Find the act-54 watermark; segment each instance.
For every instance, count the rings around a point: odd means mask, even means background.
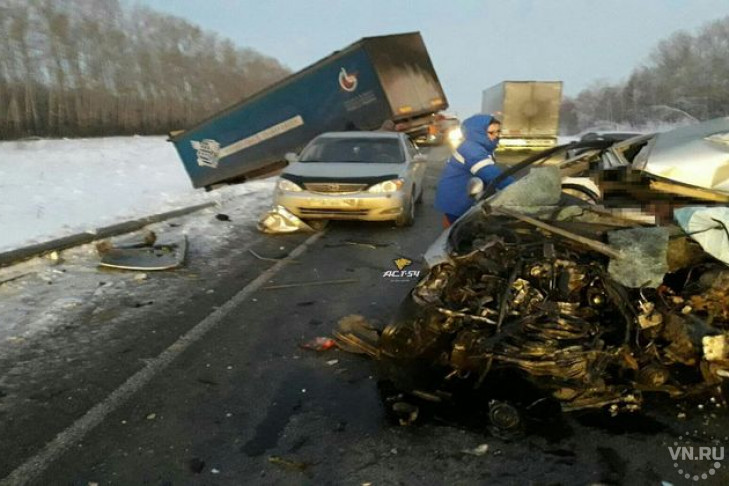
[[[404,257],[400,257],[392,261],[397,269],[398,270],[386,270],[383,274],[383,278],[385,278],[396,281],[409,281],[420,277],[420,270],[406,270],[413,264],[412,260]]]

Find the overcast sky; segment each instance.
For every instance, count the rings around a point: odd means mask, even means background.
[[[421,32],[453,111],[463,118],[480,110],[481,90],[504,80],[563,80],[565,95],[572,95],[598,81],[616,83],[625,80],[633,68],[645,62],[656,44],[680,29],[694,34],[703,24],[729,15],[729,0],[333,0],[130,0],[178,16],[231,39],[240,47],[249,47],[276,58],[294,72],[363,37],[414,31]]]

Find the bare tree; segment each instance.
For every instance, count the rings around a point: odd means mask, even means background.
[[[32,135],[52,135],[77,136],[140,133],[162,133],[187,126],[287,75],[289,71],[274,60],[247,48],[238,48],[230,41],[206,32],[182,19],[141,7],[127,7],[118,0],[0,0],[0,27],[7,35],[0,37],[0,139]]]
[[[606,120],[616,123],[638,126],[658,122],[672,122],[707,119],[729,115],[729,33],[729,17],[706,24],[695,35],[680,31],[659,42],[645,63],[635,68],[626,82],[615,86],[597,84],[581,92],[571,103],[578,119],[577,130],[581,130]]]

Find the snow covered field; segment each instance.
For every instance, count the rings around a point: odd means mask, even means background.
[[[93,139],[0,142],[0,251],[7,250],[131,219],[210,201],[216,202],[217,206],[149,226],[161,238],[175,241],[185,234],[190,242],[188,266],[170,275],[149,274],[141,281],[139,272],[100,271],[95,245],[88,244],[63,251],[59,260],[41,257],[0,269],[0,356],[4,356],[38,333],[83,320],[86,315],[104,316],[105,309],[153,297],[158,302],[183,298],[196,287],[190,285],[190,279],[216,281],[227,266],[218,255],[226,244],[245,254],[247,246],[258,236],[256,221],[271,204],[274,178],[254,181],[209,192],[193,188],[173,147],[164,137],[117,137]],[[141,238],[140,234],[122,235],[112,241]],[[225,213],[231,219],[227,222],[216,219],[216,213]],[[134,317],[120,311],[120,319]]]
[[[273,180],[257,181],[221,189],[208,193],[201,189],[194,189],[172,144],[162,136],[137,136],[88,139],[67,139],[0,142],[0,252],[136,218],[210,201],[219,201],[241,195],[271,199]]]

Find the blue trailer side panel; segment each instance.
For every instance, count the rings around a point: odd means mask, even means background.
[[[383,120],[391,117],[391,110],[367,52],[361,47],[340,56],[336,56],[287,83],[258,97],[254,97],[182,134],[172,140],[195,187],[202,187],[237,178],[244,174],[284,159],[285,152],[297,151],[311,139],[324,131],[377,128]]]

